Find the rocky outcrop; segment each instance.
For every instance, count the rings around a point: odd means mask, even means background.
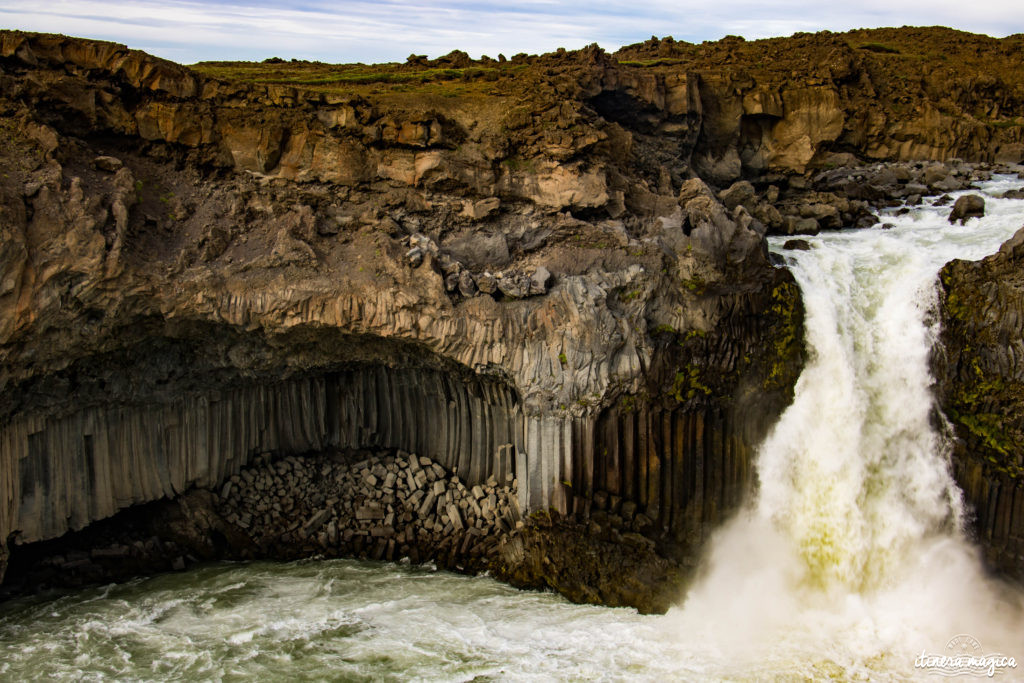
[[[444,468],[460,473],[473,486],[491,479],[509,484],[517,475],[514,453],[523,450],[521,426],[517,426],[516,401],[507,386],[469,375],[461,377],[429,369],[362,366],[358,369],[283,381],[198,391],[161,403],[117,408],[100,405],[41,420],[38,413],[13,419],[3,432],[8,455],[17,464],[18,480],[7,482],[7,494],[21,499],[10,524],[26,539],[47,539],[111,515],[124,506],[178,495],[193,486],[213,487],[235,474],[260,452],[299,453],[362,447],[411,449],[432,455]]]
[[[149,571],[179,569],[201,560],[270,558],[295,559],[315,555],[394,560],[404,557],[416,562],[436,561],[440,566],[471,571],[485,569],[498,557],[499,545],[524,526],[515,494],[516,481],[501,486],[494,477],[468,488],[461,479],[430,458],[405,453],[325,449],[314,455],[274,458],[266,452],[214,490],[199,487],[172,502],[138,508],[130,520],[121,515],[69,537],[62,543],[38,544],[29,552],[17,553],[9,582],[29,584],[37,588],[98,580],[124,579],[148,567]]]
[[[956,200],[948,218],[950,223],[954,223],[958,221],[961,225],[965,224],[968,219],[984,216],[985,208],[985,203],[983,197],[976,195],[965,195]]]
[[[173,500],[162,515],[181,538],[230,533],[212,525],[211,496],[268,452],[273,460],[340,449],[398,449],[428,458],[467,487],[512,484],[522,514],[553,513],[554,523],[527,527],[500,551],[504,577],[523,585],[548,585],[580,599],[664,609],[660,583],[689,568],[702,542],[749,490],[754,449],[789,399],[802,362],[802,308],[793,278],[770,264],[764,238],[768,231],[792,234],[874,223],[873,208],[930,192],[959,190],[985,169],[966,162],[1019,161],[1021,94],[1012,68],[984,71],[995,54],[1012,66],[1015,41],[942,33],[962,67],[952,89],[939,91],[930,80],[889,78],[902,65],[858,44],[861,34],[805,36],[749,44],[732,39],[696,47],[661,40],[609,55],[596,47],[493,63],[457,55],[356,73],[318,65],[199,65],[195,71],[108,42],[0,31],[0,124],[5,136],[0,183],[0,534],[14,554],[165,497]],[[593,564],[577,566],[554,546],[594,549]],[[644,569],[614,557],[623,545],[636,550]],[[949,160],[888,166],[865,161]]]
[[[941,336],[934,362],[940,404],[954,431],[953,470],[973,513],[973,526],[989,564],[1006,575],[1024,579],[1024,364],[1020,363],[1024,349],[1022,294],[1024,283],[1021,266],[1024,261],[1024,227],[995,254],[977,262],[953,261],[942,269]]]
[[[619,62],[639,65],[652,75],[684,71],[698,75],[704,119],[694,155],[703,176],[721,183],[781,171],[803,171],[847,165],[851,156],[866,160],[946,161],[955,158],[971,161],[1020,163],[1024,152],[1022,120],[1024,97],[1018,66],[1009,67],[1006,56],[1017,65],[1022,43],[1020,35],[1001,40],[940,28],[866,29],[844,33],[800,33],[789,38],[749,41],[734,37],[698,45],[658,38],[621,49],[616,55]]]
[[[612,539],[602,539],[597,521],[585,527],[544,511],[524,520],[519,510],[515,479],[503,486],[492,476],[479,485],[465,486],[464,481],[432,459],[399,451],[326,450],[315,454],[275,458],[266,452],[214,490],[199,487],[171,500],[137,507],[58,540],[34,544],[17,552],[0,595],[132,578],[138,574],[182,570],[202,561],[257,558],[287,560],[317,556],[431,562],[438,567],[463,572],[490,571],[494,576],[524,588],[554,588],[578,602],[637,607],[643,613],[664,612],[671,606],[686,575],[679,566],[655,553],[653,541],[635,531],[652,523],[641,515],[633,517],[626,503],[627,519],[616,525],[623,533]]]
[[[539,83],[527,107],[498,117],[449,98],[396,101],[218,81],[114,44],[7,32],[0,34],[5,176],[2,181],[4,279],[0,299],[0,480],[0,534],[21,557],[38,544],[159,499],[190,500],[197,488],[215,491],[266,452],[277,458],[342,448],[397,448],[426,457],[471,486],[516,481],[516,503],[525,514],[548,509],[583,531],[593,517],[598,531],[580,537],[613,547],[624,522],[607,521],[625,506],[663,559],[686,561],[749,487],[752,450],[790,396],[802,356],[800,299],[790,276],[768,263],[763,225],[742,206],[724,207],[678,156],[652,181],[646,174],[655,139],[600,116],[587,102],[607,91],[606,111],[628,117],[636,101],[615,99],[622,86],[659,102],[660,90],[619,70],[598,50],[559,57],[560,75],[530,68],[524,76]],[[667,103],[683,146],[694,84],[678,81]],[[190,529],[204,529],[179,507],[168,515]]]

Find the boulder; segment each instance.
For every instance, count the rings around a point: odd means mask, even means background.
[[[111,156],[98,156],[93,160],[93,164],[96,169],[107,172],[114,173],[120,170],[124,165],[121,160]]]
[[[756,193],[752,184],[748,180],[734,182],[729,188],[719,193],[718,197],[730,212],[737,206],[742,205],[750,211],[753,211],[756,204]]]
[[[506,236],[500,233],[488,234],[471,233],[456,238],[444,245],[447,252],[454,258],[471,268],[500,267],[509,262],[510,254]]]
[[[493,294],[498,290],[497,278],[487,270],[476,277],[476,284],[480,292],[487,294]]]
[[[921,176],[921,180],[925,186],[934,186],[939,183],[946,180],[950,174],[950,169],[941,164],[932,164],[925,168]]]
[[[978,195],[966,195],[957,199],[950,214],[948,219],[951,224],[959,221],[962,226],[969,218],[979,218],[984,216],[985,208],[985,203],[983,198]]]
[[[467,269],[460,274],[459,281],[459,292],[466,297],[471,297],[477,295],[478,288],[474,278]]]
[[[841,224],[841,219],[839,209],[831,204],[821,203],[815,203],[811,204],[806,204],[800,207],[800,216],[803,218],[813,218],[821,228],[838,228]]]
[[[800,218],[793,216],[786,216],[784,219],[784,233],[789,235],[798,234],[815,235],[819,233],[821,229],[820,225],[816,219],[812,217]]]
[[[552,276],[550,272],[547,268],[540,266],[535,270],[534,274],[530,277],[529,293],[535,295],[541,295],[546,293]]]
[[[930,185],[931,189],[936,192],[951,192],[963,189],[968,186],[965,182],[951,175],[944,179]]]
[[[775,232],[782,228],[784,220],[781,214],[776,207],[766,202],[762,202],[753,209],[752,216]]]

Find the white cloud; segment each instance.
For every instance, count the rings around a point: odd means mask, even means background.
[[[825,29],[840,31],[860,27],[940,24],[1000,36],[1024,31],[1024,3],[1001,0],[977,0],[966,12],[963,3],[944,0],[863,0],[856,3],[822,3],[818,0],[787,0],[771,3],[748,0],[700,0],[648,0],[642,4],[543,0],[467,1],[350,0],[343,2],[270,3],[265,0],[226,0],[218,3],[183,0],[51,0],[41,7],[18,0],[0,0],[0,25],[28,30],[55,32],[113,40],[186,63],[203,59],[261,59],[273,55],[334,61],[399,61],[412,52],[436,56],[457,48],[476,56],[483,54],[550,51],[558,47],[577,48],[595,41],[609,50],[656,35],[694,41],[717,38],[729,33],[754,38]]]

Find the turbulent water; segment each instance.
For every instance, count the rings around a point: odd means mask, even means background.
[[[0,679],[38,678],[179,680],[430,679],[702,679],[759,680],[775,678],[906,679],[925,675],[913,665],[922,652],[941,653],[952,637],[968,633],[985,650],[1024,659],[1024,600],[1021,593],[984,577],[976,551],[963,539],[963,505],[952,481],[929,390],[928,351],[934,339],[935,273],[947,260],[989,255],[1024,222],[1024,202],[987,198],[987,217],[954,227],[945,221],[949,209],[924,206],[891,218],[892,230],[845,231],[810,238],[811,251],[784,253],[804,293],[810,360],[798,383],[795,400],[760,451],[758,493],[743,512],[715,536],[700,577],[682,603],[663,617],[641,617],[633,611],[571,605],[554,595],[520,592],[483,577],[471,578],[402,565],[337,561],[216,566],[66,595],[24,599],[0,605]],[[984,188],[990,196],[1020,185],[1019,181],[993,181]],[[1024,663],[1004,675],[1024,679]]]

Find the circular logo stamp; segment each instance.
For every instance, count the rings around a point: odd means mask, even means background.
[[[982,647],[979,641],[969,634],[959,634],[950,639],[946,646],[947,653],[951,655],[973,655],[982,653]]]

